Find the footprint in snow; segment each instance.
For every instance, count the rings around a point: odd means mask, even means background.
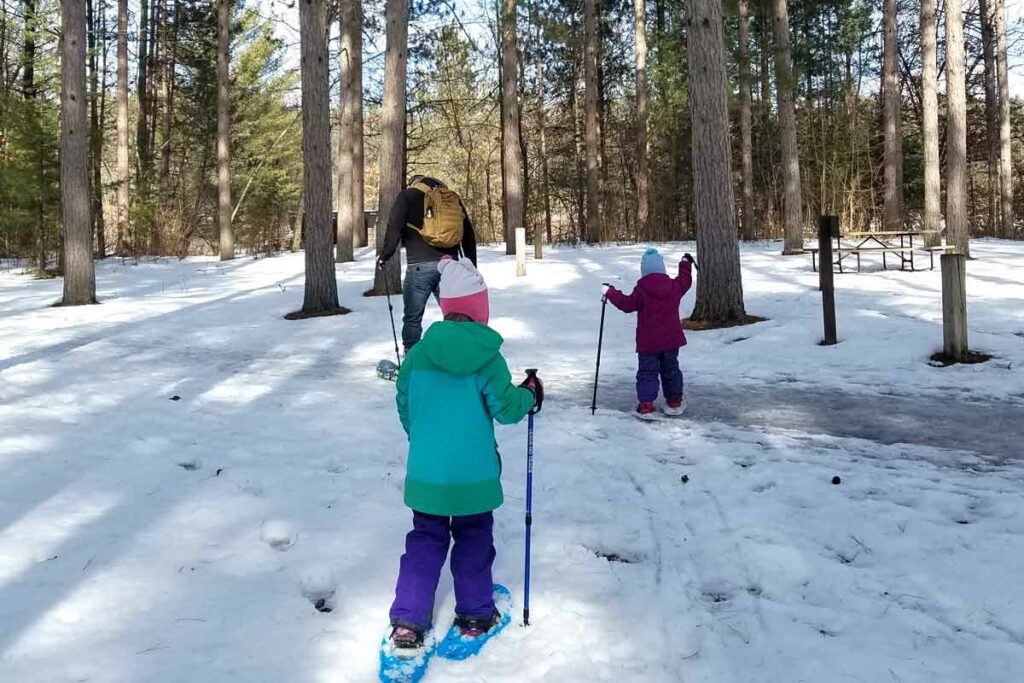
[[[292,525],[286,522],[278,520],[268,520],[263,523],[261,527],[261,540],[273,549],[283,552],[291,548],[297,539],[297,532]]]

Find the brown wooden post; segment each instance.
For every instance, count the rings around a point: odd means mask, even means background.
[[[839,220],[837,216],[828,216],[822,215],[819,220],[818,240],[819,256],[819,288],[822,293],[823,309],[824,335],[823,345],[833,345],[837,343],[837,335],[834,292],[833,271],[833,256],[832,249],[833,239],[839,238]]]
[[[964,360],[968,353],[968,338],[967,323],[965,254],[942,254],[940,258],[941,264],[944,352],[950,361],[959,362]]]

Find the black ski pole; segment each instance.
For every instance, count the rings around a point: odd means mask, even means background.
[[[397,332],[395,323],[389,283],[386,263],[378,262],[378,268],[382,271],[387,302],[393,334],[397,365],[401,367],[401,360],[397,336]]]
[[[602,303],[597,354],[593,394],[592,405],[592,415],[596,413],[598,384],[603,338],[603,331],[607,301],[607,293],[602,298]],[[605,287],[610,287],[610,283],[602,283]]]
[[[693,257],[689,253],[685,253],[683,258],[689,261],[695,270],[699,270],[699,269],[696,262]]]
[[[531,546],[532,512],[533,464],[534,442],[534,417],[537,410],[531,410],[528,416],[527,455],[526,508],[525,524],[524,579],[524,597],[523,620],[524,627],[529,625],[530,587],[531,567]],[[527,377],[536,377],[537,369],[527,369]]]

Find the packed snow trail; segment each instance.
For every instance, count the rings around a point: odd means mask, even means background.
[[[1003,401],[942,400],[928,396],[852,393],[839,389],[791,388],[785,384],[754,386],[707,385],[691,382],[686,385],[688,408],[684,419],[708,423],[718,422],[736,426],[831,437],[863,439],[886,445],[913,444],[975,453],[990,465],[1024,460],[1024,403]],[[599,405],[628,412],[635,408],[636,394],[629,384],[631,376],[621,375],[605,378],[609,386],[602,390]],[[578,403],[590,405],[592,386],[579,388]]]
[[[482,255],[495,318],[515,375],[538,365],[550,396],[537,420],[530,628],[513,624],[473,661],[432,663],[427,683],[539,681],[675,682],[820,681],[1016,681],[1024,667],[1024,606],[1018,586],[1024,555],[1024,464],[1001,448],[1019,432],[997,420],[1022,400],[1024,355],[1024,245],[981,241],[968,271],[973,345],[998,355],[984,367],[935,369],[924,362],[941,338],[936,274],[890,272],[838,278],[841,340],[833,350],[818,347],[820,297],[807,263],[774,255],[775,247],[743,247],[747,309],[771,320],[746,328],[692,334],[682,357],[692,391],[691,418],[651,425],[632,418],[632,317],[608,314],[599,415],[590,416],[589,401],[601,280],[634,280],[641,247],[552,250],[520,280],[498,249]],[[61,284],[0,275],[0,681],[357,683],[372,680],[409,514],[400,501],[406,441],[394,413],[394,386],[376,379],[373,366],[393,349],[385,302],[361,297],[372,276],[372,257],[364,249],[357,263],[337,266],[342,302],[356,310],[349,316],[290,323],[280,317],[302,303],[302,254],[220,264],[207,258],[128,266],[109,259],[98,268],[100,307],[50,308]],[[526,427],[500,429],[506,503],[496,514],[496,578],[521,598]],[[929,436],[887,422],[875,441],[857,415],[860,404],[870,423],[893,405],[928,427]],[[942,401],[952,410],[987,403],[992,411],[960,413],[966,437],[945,431]],[[798,396],[843,391],[838,421]],[[438,626],[445,629],[455,601],[445,576],[435,606]],[[922,407],[877,402],[880,391],[918,397]]]

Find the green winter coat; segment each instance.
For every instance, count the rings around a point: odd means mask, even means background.
[[[506,362],[500,353],[503,337],[485,325],[468,322],[442,321],[432,325],[419,343],[410,350],[400,370],[397,381],[397,407],[402,424],[410,440],[404,500],[412,510],[435,515],[457,516],[493,511],[503,503],[503,494],[500,482],[500,462],[495,443],[493,421],[511,425],[520,421],[534,405],[532,391],[514,386]]]

